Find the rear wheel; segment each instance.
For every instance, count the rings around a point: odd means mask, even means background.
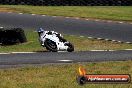
[[[48,39],[44,42],[44,44],[47,50],[54,52],[57,52],[57,47],[56,43]]]

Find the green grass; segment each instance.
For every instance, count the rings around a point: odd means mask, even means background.
[[[132,6],[35,6],[19,5],[2,5],[0,6],[1,10],[3,6],[3,8],[7,8],[12,11],[19,12],[27,13],[40,14],[48,15],[63,16],[77,17],[86,18],[99,19],[114,20],[131,21],[132,21]]]
[[[107,62],[91,63],[83,63],[77,64],[79,63],[73,64],[66,64],[50,65],[38,66],[40,67],[35,66],[31,66],[20,68],[2,69],[0,71],[0,87],[3,88],[132,88],[132,83],[128,84],[87,84],[83,86],[78,85],[76,81],[76,77],[78,76],[78,68],[81,64],[86,70],[88,75],[89,74],[130,74],[132,77],[132,61],[118,61],[116,62]]]
[[[128,49],[132,49],[132,44],[119,43],[115,42],[107,41],[103,40],[89,39],[86,37],[72,36],[68,35],[64,35],[64,39],[65,38],[72,43],[73,43],[74,47],[75,47],[75,51],[80,51],[95,50],[103,50],[101,49],[108,50],[112,49],[117,50]],[[36,52],[39,51],[37,52],[42,51],[46,51],[46,49],[41,46],[40,45],[40,44],[38,40],[38,34],[36,32],[29,30],[31,31],[25,31],[25,33],[27,37],[28,42],[21,44],[6,46],[0,46],[0,52],[25,52],[23,51],[27,52],[32,51]]]
[[[78,68],[81,64],[85,68],[86,68],[88,74],[130,74],[132,77],[132,61],[121,61],[119,62],[108,62],[92,63],[68,64],[48,65],[36,67],[37,66],[31,66],[20,68],[4,69],[0,69],[0,88],[132,88],[132,83],[128,84],[87,84],[83,86],[78,85],[76,82],[76,78],[78,74]],[[15,12],[22,12],[26,13],[43,14],[48,15],[65,16],[78,17],[85,18],[100,19],[119,20],[128,21],[132,21],[132,7],[106,7],[108,6],[102,7],[93,7],[65,6],[53,6],[55,7],[50,6],[46,7],[47,6],[9,6],[1,5],[0,8],[0,12],[6,12],[10,11]],[[132,48],[132,44],[121,44],[113,42],[101,40],[88,39],[85,37],[81,38],[77,36],[73,36],[65,35],[65,38],[73,43],[75,47],[75,51],[84,51],[94,49],[117,49],[115,50]],[[31,51],[46,51],[40,45],[38,41],[38,36],[36,32],[30,31],[26,31],[26,34],[28,41],[27,43],[9,46],[0,46],[0,52]]]

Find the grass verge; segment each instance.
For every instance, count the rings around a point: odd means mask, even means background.
[[[40,67],[35,66],[31,66],[20,68],[2,69],[0,71],[0,87],[3,88],[70,88],[68,87],[73,88],[130,88],[132,87],[132,83],[128,84],[87,84],[83,86],[78,85],[76,82],[76,78],[78,74],[78,67],[82,64],[75,63],[77,64],[64,64],[52,65],[38,66]],[[117,62],[108,62],[86,63],[82,63],[84,68],[86,68],[87,72],[87,74],[128,74],[132,75],[132,61],[119,61]]]
[[[101,49],[108,50],[112,49],[117,50],[128,49],[132,49],[132,44],[119,43],[115,42],[107,41],[103,40],[89,39],[86,37],[72,36],[68,35],[64,35],[64,39],[65,38],[72,43],[73,43],[74,47],[75,47],[75,51],[80,51],[95,50],[103,50]],[[21,44],[6,46],[0,46],[0,52],[27,52],[32,51],[30,52],[34,51],[36,52],[39,51],[46,51],[46,49],[40,46],[40,44],[38,40],[38,34],[36,32],[29,30],[30,31],[25,31],[25,33],[27,37],[28,42]]]
[[[41,14],[55,16],[64,16],[77,17],[84,18],[101,19],[112,20],[116,20],[121,21],[119,20],[126,21],[132,21],[132,6],[36,6],[20,5],[1,5],[0,7],[1,11],[0,9],[1,12],[2,8],[6,8],[10,10],[8,11],[17,12],[28,13],[37,14]]]

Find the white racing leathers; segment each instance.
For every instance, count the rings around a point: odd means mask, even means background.
[[[56,32],[52,31],[44,31],[44,32],[40,34],[40,39],[39,37],[40,42],[43,47],[46,47],[47,50],[55,52],[60,51],[66,51],[70,52],[74,51],[74,46],[69,42],[65,39],[64,39],[62,35]]]

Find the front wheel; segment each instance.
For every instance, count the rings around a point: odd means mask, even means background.
[[[47,50],[54,52],[57,52],[57,47],[56,43],[48,39],[46,40],[45,40],[44,44]]]
[[[70,43],[65,44],[68,46],[67,52],[68,51],[69,52],[73,52],[74,50],[74,46]]]

